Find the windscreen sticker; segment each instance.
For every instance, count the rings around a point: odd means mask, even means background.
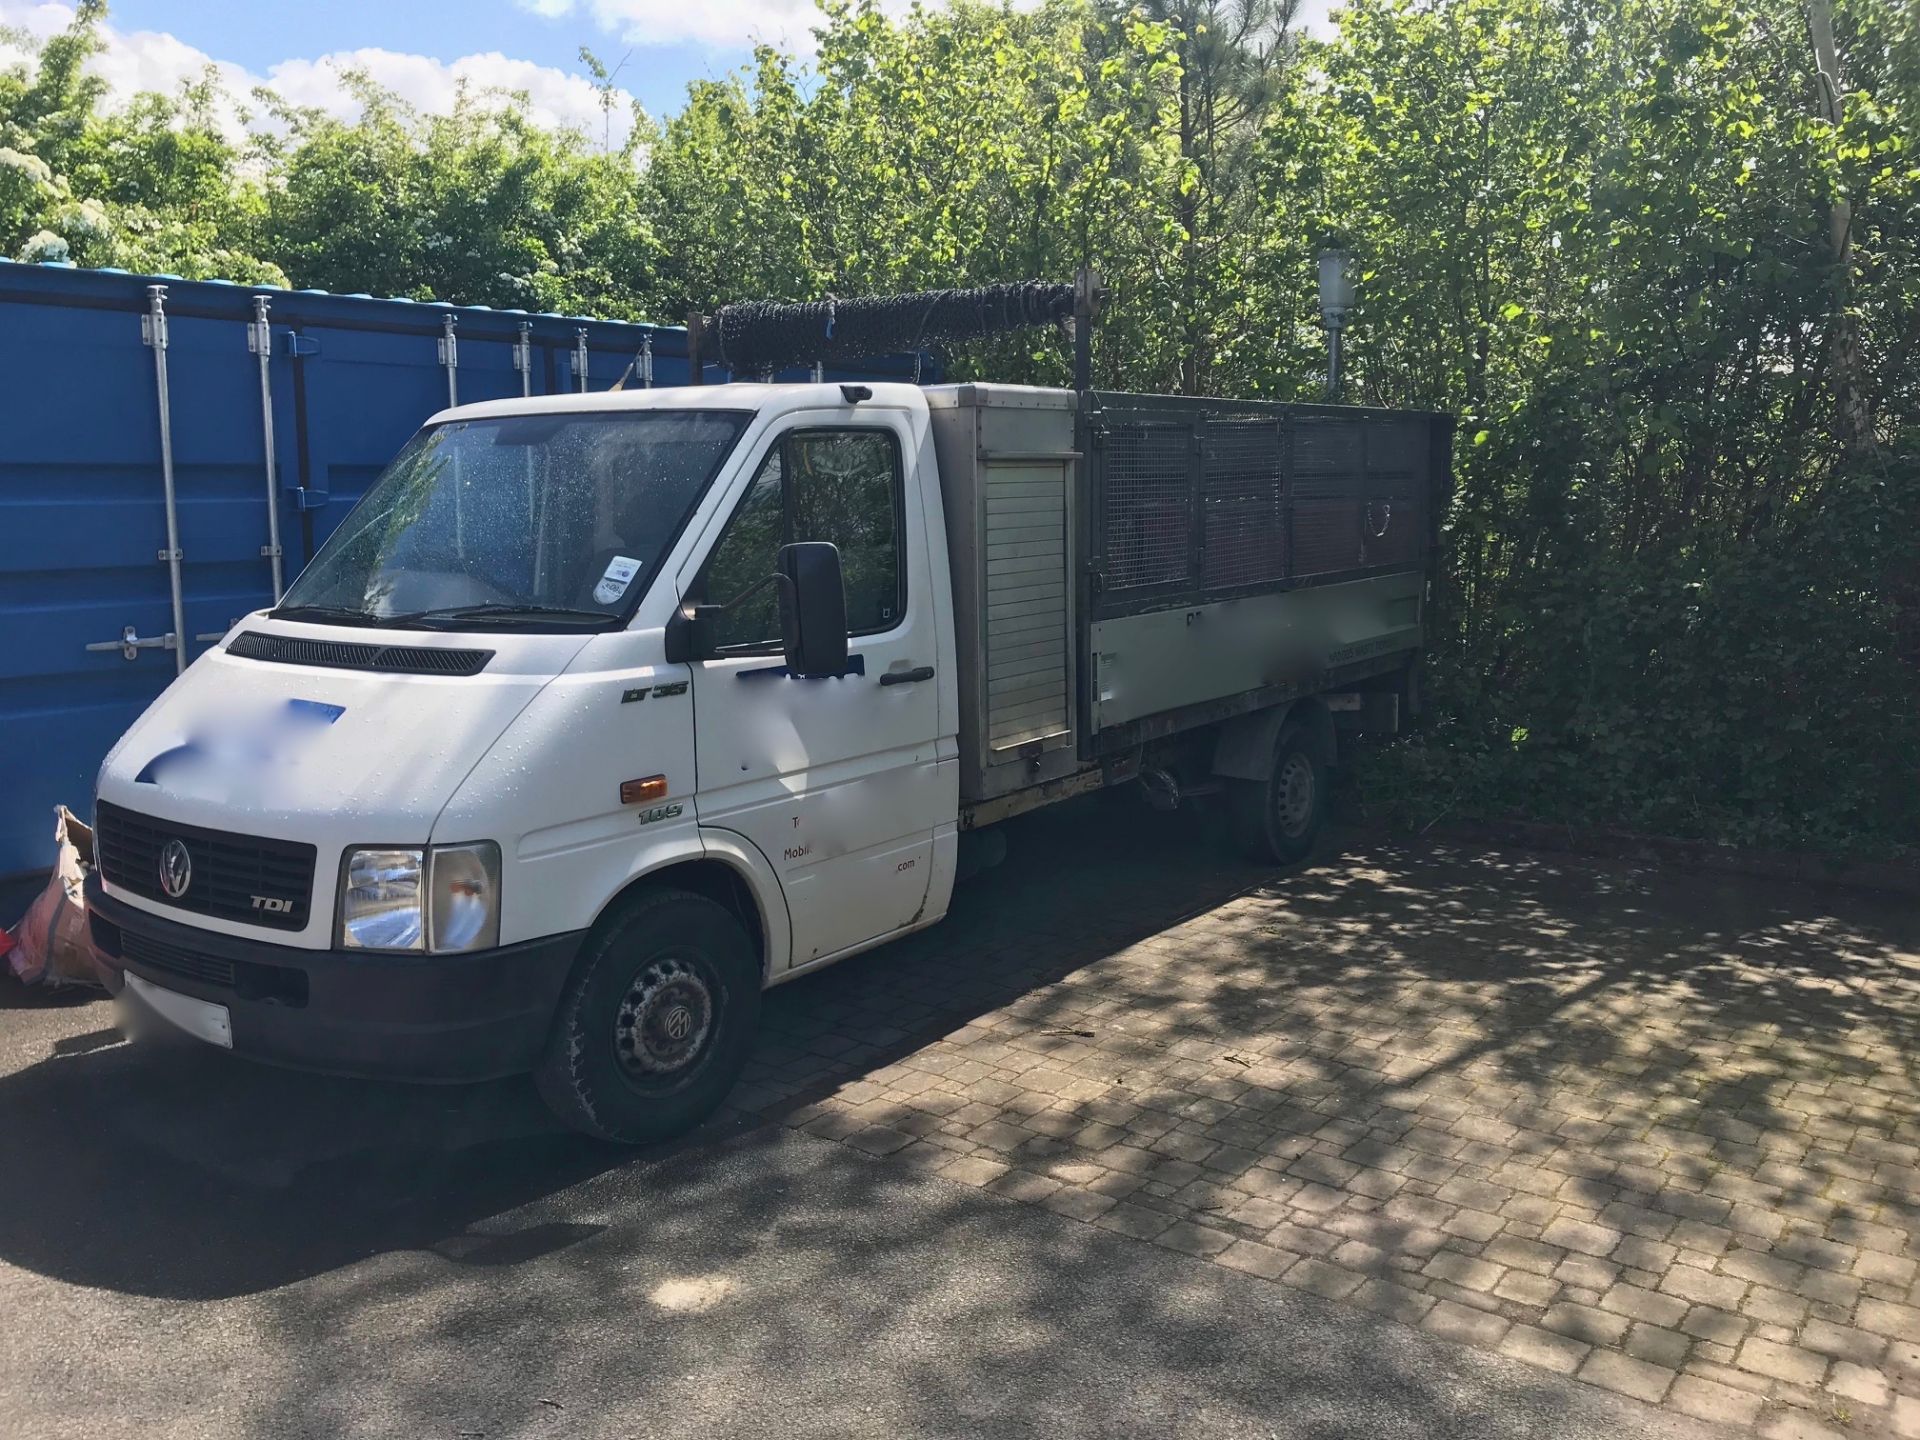
[[[601,579],[593,591],[593,599],[600,604],[610,604],[620,599],[640,568],[640,561],[629,557],[616,555],[609,563]]]

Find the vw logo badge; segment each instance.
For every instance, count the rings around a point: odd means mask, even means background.
[[[190,853],[180,839],[174,837],[166,843],[160,852],[158,869],[161,888],[169,898],[177,899],[184,895],[191,884],[192,868]]]
[[[664,1028],[669,1039],[679,1041],[686,1039],[693,1028],[693,1018],[689,1010],[684,1006],[676,1006],[668,1014],[664,1023]]]

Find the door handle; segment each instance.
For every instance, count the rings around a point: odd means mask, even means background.
[[[935,676],[934,666],[927,665],[901,671],[888,671],[881,674],[879,683],[883,686],[912,683],[928,680]]]

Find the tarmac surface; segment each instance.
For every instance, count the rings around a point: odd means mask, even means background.
[[[1704,1436],[1722,1432],[1514,1361],[1486,1356],[1369,1314],[778,1127],[719,1128],[674,1153],[628,1158],[558,1136],[519,1086],[427,1092],[278,1075],[177,1048],[155,1056],[102,1032],[103,1003],[6,1013],[0,1114],[0,1430],[11,1436],[1000,1436],[1499,1437]]]

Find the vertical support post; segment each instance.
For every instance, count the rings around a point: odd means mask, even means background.
[[[250,347],[257,356],[261,396],[269,541],[262,553],[270,557],[273,599],[277,605],[283,596],[283,552],[279,530],[277,470],[270,368],[272,347],[268,296],[255,296],[253,300],[254,319],[249,333]]]
[[[1329,360],[1326,398],[1329,404],[1340,404],[1343,385],[1343,344],[1344,326],[1329,326]]]
[[[167,319],[164,307],[167,286],[158,284],[147,287],[149,310],[143,318],[143,340],[154,350],[167,546],[159,557],[168,563],[172,622],[171,640],[176,659],[176,673],[184,673],[186,643],[182,574],[183,553],[179,541],[177,504],[171,438]]]
[[[438,346],[440,363],[445,367],[447,373],[448,407],[458,406],[457,374],[458,362],[456,327],[456,317],[449,313],[443,320],[443,333]]]
[[[1073,386],[1077,392],[1086,392],[1092,389],[1091,358],[1091,345],[1093,324],[1098,312],[1101,284],[1098,272],[1088,266],[1083,266],[1076,273],[1074,285],[1074,313],[1073,322],[1074,368]]]
[[[812,366],[810,377],[813,383],[822,383],[824,379],[824,366],[822,361],[816,360]]]
[[[574,351],[574,367],[578,393],[588,392],[588,360],[587,331],[585,327],[577,327]]]
[[[442,337],[439,342],[439,357],[447,372],[448,406],[452,409],[458,405],[457,377],[458,359],[456,328],[456,316],[449,314],[444,317]],[[453,462],[455,539],[456,554],[464,556],[463,482],[459,457],[456,453]]]
[[[1196,409],[1189,434],[1187,530],[1187,563],[1192,604],[1203,603],[1206,591],[1205,516],[1204,498],[1208,429],[1207,411]]]
[[[703,385],[704,353],[706,334],[706,317],[698,312],[689,312],[686,325],[689,376],[688,385]]]
[[[643,388],[652,389],[654,384],[653,334],[650,329],[643,338],[639,359],[639,365]]]
[[[521,377],[522,396],[526,397],[531,395],[531,322],[522,321],[517,328],[517,338],[514,348],[514,364]]]
[[[521,377],[522,397],[530,396],[532,359],[531,346],[531,322],[523,321],[517,325],[517,337],[513,348],[514,364]],[[536,494],[532,449],[528,447],[523,458],[523,466],[530,525],[534,523],[537,499]],[[544,557],[536,551],[535,564],[535,588],[538,595]]]

